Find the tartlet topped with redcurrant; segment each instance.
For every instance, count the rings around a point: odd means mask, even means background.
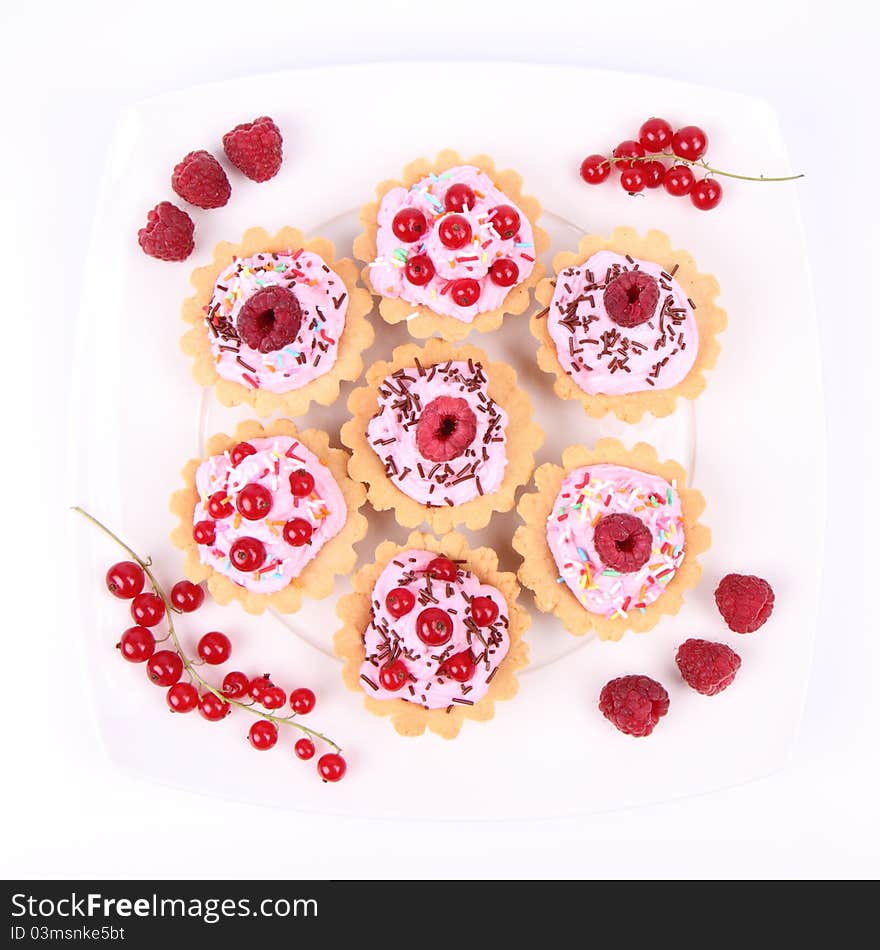
[[[212,596],[223,605],[236,598],[249,612],[260,613],[269,605],[285,613],[299,610],[304,595],[319,599],[332,593],[335,575],[348,573],[357,561],[352,545],[365,536],[368,521],[358,511],[365,499],[363,488],[346,476],[347,454],[329,447],[328,435],[316,429],[299,432],[293,424],[281,419],[264,427],[254,421],[240,424],[234,436],[220,434],[208,440],[205,458],[190,460],[183,472],[187,487],[173,495],[171,509],[181,520],[171,539],[187,553],[185,572],[193,583],[207,579]]]
[[[538,258],[549,245],[547,234],[536,225],[542,209],[536,199],[521,194],[521,176],[510,170],[498,171],[490,158],[481,155],[466,161],[449,149],[440,153],[434,163],[422,158],[406,166],[401,181],[389,180],[377,187],[379,201],[365,206],[360,214],[365,230],[354,242],[355,256],[366,263],[363,279],[381,297],[380,314],[391,324],[405,321],[413,336],[425,338],[436,334],[447,340],[461,340],[473,329],[488,331],[500,326],[505,313],[521,314],[529,303],[529,290],[544,273]]]
[[[335,652],[344,660],[343,679],[350,688],[363,693],[367,709],[375,714],[390,716],[398,733],[411,737],[430,730],[446,738],[455,738],[466,718],[484,721],[493,717],[495,700],[511,698],[517,691],[516,671],[527,664],[528,651],[522,637],[529,624],[529,615],[517,602],[519,591],[514,575],[497,571],[497,556],[489,548],[470,549],[462,535],[453,532],[440,539],[414,531],[403,546],[387,540],[377,548],[375,561],[361,568],[353,577],[354,592],[341,598],[336,610],[344,625],[334,637]]]

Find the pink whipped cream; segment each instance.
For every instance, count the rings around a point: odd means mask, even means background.
[[[683,380],[691,370],[698,351],[699,337],[693,304],[671,274],[653,262],[633,259],[610,251],[599,251],[580,266],[566,269],[557,276],[554,294],[547,317],[549,333],[555,344],[559,363],[583,391],[589,394],[618,395],[655,388],[671,388]],[[606,286],[622,273],[636,268],[657,281],[659,296],[652,315],[647,321],[632,327],[621,326],[610,317],[603,301]]]
[[[298,389],[329,371],[336,361],[339,341],[343,331],[349,296],[343,280],[316,254],[303,250],[283,253],[260,253],[248,258],[236,258],[218,279],[206,315],[217,372],[222,378],[240,383],[249,388],[283,393]],[[241,340],[236,329],[237,317],[247,299],[261,288],[277,285],[290,290],[296,297],[302,310],[302,321],[295,340],[281,348],[267,353],[258,352]]]
[[[474,166],[455,166],[440,175],[432,174],[408,188],[396,187],[383,196],[378,215],[377,258],[370,266],[370,279],[375,291],[387,297],[399,297],[414,305],[423,305],[438,313],[471,323],[477,315],[500,307],[511,288],[497,284],[489,272],[494,262],[505,259],[513,262],[518,270],[517,284],[526,279],[534,268],[535,254],[533,232],[528,217],[500,191],[486,174]],[[472,189],[475,199],[474,206],[460,212],[472,228],[472,240],[462,248],[450,251],[440,240],[439,225],[446,214],[445,199],[449,187],[461,183]],[[423,212],[428,228],[423,240],[417,243],[404,243],[395,236],[391,226],[395,216],[402,208],[416,208]],[[520,219],[519,232],[511,238],[502,239],[490,220],[490,212],[500,204],[514,207]],[[420,287],[406,277],[406,259],[417,254],[427,254],[436,270],[432,279]],[[453,300],[450,292],[455,281],[461,278],[472,278],[480,284],[480,294],[476,302],[468,306],[459,306]]]
[[[660,597],[684,558],[685,538],[680,500],[675,481],[670,484],[661,477],[618,465],[600,464],[575,469],[565,477],[547,522],[547,541],[560,574],[559,583],[565,583],[587,611],[610,618],[626,618],[630,611],[644,609]],[[636,516],[650,531],[653,543],[650,557],[639,570],[629,573],[620,573],[602,563],[594,541],[595,525],[608,514],[624,514]]]
[[[427,573],[428,566],[439,556],[424,550],[412,549],[401,552],[383,570],[373,590],[372,619],[364,634],[365,660],[361,668],[361,684],[366,693],[379,699],[401,699],[432,709],[474,704],[485,696],[495,672],[509,650],[509,619],[507,602],[496,587],[482,584],[473,573],[458,568],[454,581],[439,579]],[[436,610],[444,613],[448,637],[444,643],[426,644],[418,633],[437,616]],[[486,597],[497,608],[495,619],[490,623],[472,606],[486,606]],[[402,615],[400,588],[411,601],[411,607]],[[382,682],[389,682],[398,688],[388,689]],[[458,679],[448,673],[450,668]]]
[[[194,526],[204,522],[214,523],[214,543],[198,545],[201,561],[250,591],[269,594],[286,587],[320,551],[324,544],[342,529],[348,512],[343,495],[328,468],[298,440],[284,436],[249,440],[239,445],[252,447],[255,451],[237,460],[237,448],[205,459],[197,470],[195,482],[199,497],[193,516]],[[271,508],[265,517],[251,521],[240,514],[242,489],[255,484],[266,488],[271,496]],[[239,570],[230,554],[234,543],[241,538],[254,539],[262,544],[266,557],[254,570]],[[307,543],[295,546],[285,541],[285,526],[294,519],[303,519],[311,530]],[[233,511],[221,517],[214,517],[208,507],[211,496],[226,501]],[[291,476],[296,473],[299,487],[310,482],[303,472],[313,479],[313,488],[306,494],[293,494]]]
[[[406,494],[421,504],[432,506],[458,505],[499,489],[507,463],[506,446],[507,413],[487,395],[488,381],[480,361],[450,361],[428,367],[417,366],[400,370],[385,379],[379,387],[378,410],[368,425],[367,436],[374,451],[385,462],[387,476]],[[421,455],[417,440],[417,429],[423,409],[439,397],[452,397],[465,400],[476,420],[476,430],[472,442],[459,456],[447,461],[436,461]]]

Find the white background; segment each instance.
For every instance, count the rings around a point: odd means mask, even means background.
[[[865,621],[878,567],[874,477],[866,493],[867,383],[876,308],[877,123],[872,95],[879,80],[860,4],[743,3],[720,8],[701,4],[585,4],[446,3],[433,5],[394,3],[311,5],[262,1],[255,21],[253,5],[153,3],[149,14],[132,15],[119,3],[41,4],[39,14],[0,13],[5,58],[0,63],[2,197],[0,248],[7,271],[2,312],[10,354],[3,376],[5,429],[3,490],[2,755],[0,872],[8,877],[97,876],[594,876],[873,876],[880,866],[877,730],[878,624]],[[121,107],[134,99],[206,80],[310,64],[421,58],[562,62],[659,74],[764,96],[779,113],[794,164],[809,174],[801,193],[825,352],[830,494],[822,614],[804,728],[789,766],[764,780],[690,800],[566,821],[494,825],[419,825],[299,817],[143,785],[118,773],[107,763],[93,727],[68,592],[65,406],[71,345],[85,248],[109,139]],[[580,124],[587,149],[595,142],[586,90]],[[658,111],[647,83],[645,115]],[[357,154],[336,156],[340,175]],[[773,545],[772,528],[756,543]]]

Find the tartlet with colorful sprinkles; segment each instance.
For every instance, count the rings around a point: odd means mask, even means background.
[[[653,447],[640,442],[630,451],[615,439],[601,439],[593,449],[572,445],[563,453],[562,466],[547,463],[536,470],[536,491],[521,497],[517,510],[525,523],[516,530],[512,545],[524,558],[518,574],[522,584],[534,591],[538,609],[556,614],[571,633],[579,636],[594,630],[602,640],[619,640],[627,629],[642,633],[654,627],[663,614],[676,614],[681,605],[683,592],[695,586],[701,573],[698,556],[710,547],[710,531],[697,521],[706,506],[702,494],[686,486],[686,472],[676,461],[660,461]]]
[[[554,391],[562,398],[580,400],[588,414],[598,418],[612,411],[625,422],[638,422],[646,412],[659,417],[673,413],[678,397],[694,399],[706,388],[705,372],[714,366],[721,348],[716,337],[726,326],[726,314],[715,302],[720,290],[715,277],[699,272],[690,254],[672,248],[669,238],[660,231],[650,231],[642,238],[631,228],[617,228],[609,238],[588,234],[580,242],[577,252],[561,252],[553,258],[554,277],[541,280],[535,295],[544,308],[531,317],[530,329],[539,341],[538,364],[543,370],[556,376]]]
[[[393,509],[397,522],[411,528],[427,521],[439,534],[461,523],[474,530],[487,526],[493,512],[512,510],[516,491],[530,479],[534,466],[534,455],[544,439],[541,427],[532,420],[532,408],[526,393],[517,384],[516,372],[506,364],[490,363],[484,351],[469,345],[458,346],[433,338],[423,347],[411,343],[395,349],[391,362],[377,362],[367,370],[367,385],[352,392],[347,403],[353,418],[341,428],[341,441],[352,451],[348,473],[367,484],[368,499],[376,510]]]
[[[181,522],[172,534],[173,543],[186,552],[185,574],[192,583],[206,581],[213,596],[221,605],[237,599],[248,612],[259,613],[269,607],[289,614],[300,609],[304,595],[320,600],[333,592],[335,576],[349,573],[357,562],[353,545],[366,535],[367,520],[359,511],[365,500],[364,487],[347,477],[347,453],[330,447],[327,435],[319,430],[298,431],[291,421],[279,420],[264,426],[253,420],[240,424],[233,435],[217,434],[208,440],[204,458],[190,460],[182,471],[186,487],[172,495],[171,509]]]
[[[357,267],[350,259],[336,259],[332,242],[318,236],[307,241],[300,230],[287,227],[273,236],[259,227],[246,231],[239,245],[223,242],[215,246],[213,262],[194,271],[190,279],[197,292],[183,304],[183,318],[191,327],[182,338],[182,350],[194,358],[193,374],[198,384],[214,387],[218,400],[225,405],[250,404],[261,417],[277,412],[295,416],[305,413],[312,401],[327,406],[338,397],[340,381],[357,379],[363,369],[362,352],[372,344],[374,333],[367,316],[372,308],[372,296],[357,284]]]
[[[484,332],[499,328],[505,314],[522,314],[529,304],[530,290],[545,272],[538,258],[550,246],[547,234],[536,225],[542,209],[535,198],[521,194],[521,175],[511,170],[497,171],[492,159],[484,155],[465,160],[452,150],[441,151],[434,163],[420,158],[405,167],[402,180],[388,180],[377,186],[378,201],[365,205],[360,213],[364,231],[354,242],[354,255],[366,264],[363,281],[381,296],[380,313],[390,325],[406,321],[410,334],[421,339],[436,335],[451,341],[463,340],[473,328]]]
[[[344,661],[343,678],[348,688],[363,694],[366,708],[375,715],[390,716],[397,732],[406,736],[420,736],[426,729],[448,739],[456,737],[466,719],[485,721],[493,718],[496,701],[512,698],[518,690],[516,672],[528,663],[528,650],[522,636],[531,622],[527,611],[518,604],[519,587],[513,574],[498,571],[497,555],[488,548],[470,549],[463,536],[453,531],[441,539],[414,531],[403,546],[387,540],[378,546],[374,562],[363,566],[353,577],[354,592],[341,598],[336,612],[344,624],[334,637],[335,652]]]

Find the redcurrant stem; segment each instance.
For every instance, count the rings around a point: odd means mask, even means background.
[[[609,163],[615,164],[619,162],[649,162],[663,157],[674,159],[676,164],[683,164],[702,167],[711,174],[742,180],[771,182],[790,181],[805,177],[803,173],[795,175],[776,177],[762,176],[750,176],[737,174],[721,170],[708,165],[703,159],[695,160],[684,159],[671,152],[650,153],[643,156],[625,156],[617,157],[611,156],[606,159]]]
[[[252,709],[253,704],[246,704],[225,696],[223,692],[204,679],[195,668],[195,663],[187,656],[177,637],[170,614],[174,609],[167,595],[151,570],[152,561],[150,557],[142,558],[117,535],[96,518],[79,506],[73,506],[72,510],[84,517],[119,545],[144,571],[154,590],[162,600],[166,608],[169,634],[188,674],[204,688],[228,704],[250,712],[259,717],[274,723],[285,723],[306,734],[325,743],[341,754],[342,748],[326,736],[297,722]]]

